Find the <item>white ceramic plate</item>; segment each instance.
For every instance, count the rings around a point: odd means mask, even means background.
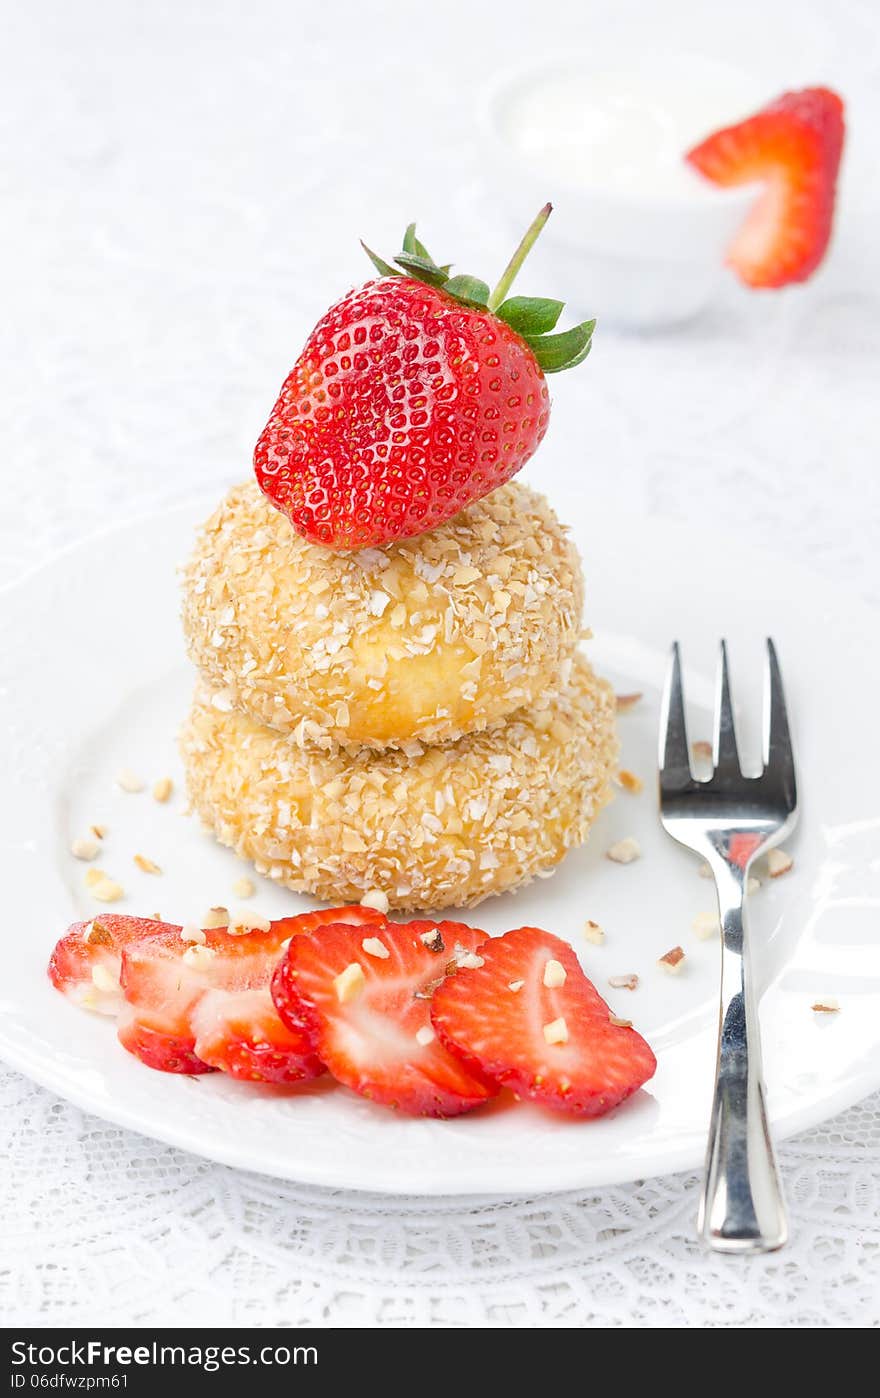
[[[762,639],[770,631],[779,647],[799,744],[803,813],[792,847],[796,868],[753,897],[754,943],[764,995],[762,1013],[770,1112],[780,1138],[835,1113],[880,1084],[880,874],[874,732],[880,673],[871,651],[877,617],[818,580],[749,556],[734,543],[696,540],[665,525],[627,521],[626,538],[594,526],[575,494],[554,502],[571,524],[586,560],[592,657],[622,691],[644,691],[642,704],[621,719],[624,764],[646,778],[643,795],[621,794],[600,819],[587,848],[572,853],[555,876],[464,915],[494,932],[524,924],[540,924],[572,940],[588,972],[617,1012],[633,1019],[658,1052],[659,1072],[638,1096],[601,1121],[579,1123],[530,1107],[498,1106],[449,1122],[404,1119],[325,1082],[287,1092],[238,1084],[218,1075],[179,1079],[147,1070],[118,1047],[111,1022],[75,1010],[49,986],[44,969],[52,945],[68,923],[96,911],[68,845],[94,821],[110,827],[99,863],[128,890],[118,909],[187,921],[214,903],[234,901],[232,886],[244,867],[184,815],[174,736],[192,685],[180,638],[175,565],[187,554],[194,524],[211,502],[131,523],[64,554],[0,597],[0,727],[6,743],[0,855],[5,906],[0,989],[0,1057],[52,1090],[107,1119],[228,1164],[302,1181],[370,1190],[447,1194],[546,1190],[619,1181],[695,1166],[702,1158],[715,1052],[719,944],[694,937],[692,918],[712,905],[712,890],[689,855],[663,836],[656,819],[653,775],[658,698],[671,638],[684,642],[693,738],[708,736],[716,637],[723,631],[730,640],[745,743],[756,738]],[[168,805],[118,790],[112,778],[123,765],[151,780],[170,772],[178,786]],[[263,881],[252,905],[273,916],[306,908],[309,902]],[[625,834],[639,838],[644,858],[626,867],[604,859],[605,848]],[[687,951],[682,974],[667,977],[655,962],[677,943]],[[587,945],[581,930],[588,916],[607,928],[606,946]],[[609,990],[607,977],[633,971],[642,978],[636,992]],[[811,1013],[813,999],[832,994],[841,1004],[837,1016]],[[162,865],[161,878],[139,872],[131,860],[140,851]]]

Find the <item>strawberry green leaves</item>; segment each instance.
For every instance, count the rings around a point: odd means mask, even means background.
[[[524,337],[543,334],[555,328],[564,305],[561,301],[541,298],[525,297],[515,297],[505,300],[494,313]]]
[[[457,275],[446,282],[443,287],[444,292],[467,305],[486,309],[489,295],[489,285],[477,278],[467,275]]]
[[[582,362],[590,352],[593,332],[596,323],[594,318],[560,334],[528,335],[524,336],[544,373],[554,373],[573,367]]]
[[[437,286],[443,286],[449,279],[449,267],[440,267],[431,261],[417,254],[402,252],[393,259],[405,272],[428,285]]]
[[[412,223],[407,227],[403,240],[402,249],[403,253],[415,254],[429,264],[434,265],[434,261],[427,249],[418,239],[415,232],[416,224]]]
[[[527,341],[543,373],[553,373],[574,367],[585,359],[590,351],[596,320],[592,319],[558,334],[551,334],[560,316],[564,303],[550,299],[519,297],[505,300],[495,313]]]
[[[568,330],[553,334],[565,303],[551,298],[507,296],[513,281],[549,217],[553,207],[548,203],[536,215],[509,262],[497,286],[491,292],[487,283],[466,273],[450,277],[451,264],[437,264],[417,235],[415,222],[406,227],[401,250],[390,265],[362,242],[362,247],[382,277],[405,275],[436,288],[468,308],[488,312],[498,317],[526,341],[543,373],[553,373],[574,367],[585,359],[590,352],[595,320],[586,321]]]
[[[558,334],[551,334],[560,317],[564,303],[557,300],[525,297],[514,297],[503,302],[494,313],[525,339],[544,373],[558,372],[575,366],[586,358],[590,351],[595,318]]]
[[[360,240],[361,246],[378,272],[382,276],[397,276],[402,275],[398,270],[391,266],[369,248],[363,240]]]

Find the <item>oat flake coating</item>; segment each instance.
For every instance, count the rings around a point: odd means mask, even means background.
[[[515,711],[552,695],[567,678],[580,630],[583,584],[576,549],[542,497],[518,482],[503,486],[435,530],[384,548],[338,553],[306,542],[262,494],[254,481],[233,488],[200,532],[184,578],[183,621],[190,654],[205,680],[234,708],[281,732],[291,732],[310,744],[403,748],[414,739],[438,744],[496,724]]]
[[[518,887],[558,863],[568,849],[583,842],[596,815],[610,797],[610,778],[617,756],[612,689],[577,656],[566,691],[544,706],[519,712],[495,731],[470,734],[445,747],[413,746],[412,753],[363,749],[354,754],[303,747],[237,712],[215,707],[217,695],[201,687],[180,740],[192,805],[217,838],[288,887],[336,902],[358,901],[367,891],[384,891],[392,909],[425,911],[476,904],[488,896]]]

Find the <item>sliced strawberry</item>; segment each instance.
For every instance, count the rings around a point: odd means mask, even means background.
[[[440,1040],[472,1070],[513,1089],[514,1093],[568,1113],[591,1117],[603,1114],[635,1092],[655,1072],[656,1060],[649,1046],[634,1029],[613,1023],[607,1005],[584,974],[570,945],[539,929],[524,927],[487,942],[479,951],[483,964],[446,980],[437,990],[432,1003],[432,1022]]]
[[[755,287],[777,287],[807,279],[822,261],[831,236],[837,178],[844,138],[844,107],[838,95],[827,88],[810,88],[785,94],[745,121],[715,132],[689,152],[686,159],[709,180],[724,186],[763,182],[766,186],[728,251],[728,260],[745,284]]]
[[[124,950],[121,978],[126,1000],[117,1031],[123,1045],[150,1066],[166,1071],[192,1073],[220,1069],[238,1078],[279,1083],[293,1082],[323,1073],[323,1066],[314,1053],[311,1035],[305,1030],[286,1027],[275,1010],[270,993],[271,979],[288,940],[332,921],[349,921],[368,928],[384,926],[385,918],[374,910],[357,907],[309,913],[273,922],[267,931],[255,930],[237,935],[223,929],[205,930],[202,942],[185,942],[176,928],[165,935],[133,943]]]
[[[156,920],[116,914],[101,914],[90,921],[74,923],[55,946],[48,965],[48,974],[54,986],[78,1006],[109,1015],[117,1015],[124,1002],[119,982],[122,953],[126,946],[162,935],[179,933],[179,927]]]
[[[238,1079],[276,1083],[288,1083],[320,1075],[325,1069],[313,1053],[310,1035],[291,1030],[283,1024],[274,1006],[268,984],[252,990],[210,990],[200,998],[190,1015],[195,1053],[204,1062]]]
[[[457,973],[487,940],[486,932],[457,923],[421,921],[368,930],[338,925],[293,940],[275,976],[272,993],[280,1015],[293,1030],[311,1032],[319,1057],[339,1081],[373,1101],[393,1106],[409,1114],[448,1117],[467,1111],[494,1096],[497,1090],[476,1069],[467,1068],[438,1042],[430,1026],[430,999],[436,986]]]
[[[154,1029],[131,1018],[126,1022],[125,1033],[120,1029],[118,1035],[125,1048],[141,1061],[144,1065],[159,1071],[188,1074],[200,1074],[214,1071],[213,1067],[198,1057],[194,1051],[192,1037],[187,1034],[178,1036]],[[123,1016],[127,1016],[127,1011],[123,1010]]]

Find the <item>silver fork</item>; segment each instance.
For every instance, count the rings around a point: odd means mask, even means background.
[[[757,1007],[750,966],[746,900],[748,872],[753,860],[786,836],[798,819],[795,766],[781,677],[775,647],[768,638],[764,690],[764,767],[759,777],[745,778],[740,767],[731,699],[726,643],[722,640],[716,687],[713,775],[705,780],[696,780],[691,769],[678,642],[673,647],[661,713],[660,738],[660,818],[669,835],[707,860],[716,881],[721,926],[722,964],[718,1054],[698,1230],[703,1241],[719,1252],[764,1252],[781,1247],[788,1238],[785,1207],[766,1114]]]

